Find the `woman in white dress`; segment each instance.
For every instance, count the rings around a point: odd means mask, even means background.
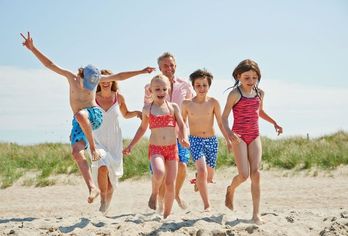
[[[103,113],[103,120],[102,125],[98,129],[94,131],[94,135],[97,148],[101,151],[103,157],[98,161],[92,163],[92,174],[95,181],[98,185],[100,190],[101,204],[99,210],[104,214],[106,214],[109,208],[112,198],[113,192],[117,186],[118,180],[123,174],[123,156],[122,151],[123,147],[121,130],[119,126],[118,118],[120,111],[125,119],[136,117],[141,118],[142,115],[140,111],[128,111],[124,97],[119,93],[117,84],[114,80],[113,82],[103,82],[99,83],[96,93],[96,101]],[[112,74],[112,72],[108,70],[101,70],[101,74],[105,75]]]

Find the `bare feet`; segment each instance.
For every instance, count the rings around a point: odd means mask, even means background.
[[[105,201],[101,201],[101,205],[100,206],[99,211],[105,215],[106,215],[110,207],[110,203],[111,203],[110,201],[104,202]]]
[[[254,223],[258,225],[260,225],[264,223],[264,222],[259,215],[255,215],[257,216],[253,216],[252,220],[253,222]]]
[[[203,212],[203,213],[210,212],[211,211],[210,207],[208,207],[204,209]]]
[[[89,193],[88,200],[87,198],[88,203],[92,203],[94,200],[94,199],[98,197],[100,193],[99,188],[98,190],[95,186],[93,189],[92,187]]]
[[[101,211],[105,216],[110,208],[113,192],[113,189],[111,189],[113,188],[109,189],[106,196],[106,200],[101,200],[101,204],[99,209],[100,213]]]
[[[159,214],[162,214],[164,209],[164,203],[162,198],[159,198],[158,201],[158,210],[157,210]]]
[[[187,205],[186,204],[184,200],[183,202],[182,198],[181,200],[179,196],[176,196],[175,199],[177,202],[180,208],[184,210],[187,209]]]
[[[231,190],[231,186],[228,186],[226,191],[225,202],[225,206],[231,210],[233,210],[233,203],[234,191]]]
[[[151,194],[150,199],[149,197],[148,205],[150,209],[156,210],[157,196],[157,194]]]

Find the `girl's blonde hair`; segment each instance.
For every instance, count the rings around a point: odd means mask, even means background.
[[[170,83],[168,77],[166,77],[166,76],[162,74],[159,74],[155,76],[151,79],[150,86],[152,86],[154,82],[160,81],[166,83],[168,86]]]
[[[111,90],[115,92],[117,92],[119,89],[118,83],[116,81],[112,81],[112,83]],[[103,75],[111,75],[112,73],[112,71],[111,70],[103,69],[101,71],[102,76]],[[96,92],[102,91],[101,90],[101,88],[99,84],[98,84]]]

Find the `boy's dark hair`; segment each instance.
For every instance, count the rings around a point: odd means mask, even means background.
[[[194,81],[197,79],[201,78],[205,78],[209,81],[208,82],[210,88],[212,82],[213,76],[212,74],[205,69],[199,69],[195,71],[190,75],[190,80],[192,84],[193,87],[194,85]]]

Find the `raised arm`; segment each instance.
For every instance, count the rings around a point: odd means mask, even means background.
[[[232,150],[232,145],[227,133],[222,123],[221,110],[219,102],[215,99],[214,100],[214,114],[218,125],[220,130],[222,133],[226,141],[227,147],[229,152],[233,151]]]
[[[125,149],[124,147],[123,154],[125,155],[129,155],[131,152],[133,148],[136,144],[142,137],[145,133],[147,129],[149,121],[148,120],[148,113],[145,107],[143,108],[142,117],[142,121],[134,137],[130,143]]]
[[[118,81],[125,80],[132,77],[142,74],[148,73],[152,73],[155,69],[154,67],[147,67],[141,70],[134,71],[122,72],[116,74],[105,76],[102,77],[100,81],[103,82],[114,81]]]
[[[129,111],[125,102],[124,96],[118,93],[117,96],[118,101],[121,113],[122,113],[123,117],[127,119],[132,118],[136,116],[136,117],[141,119],[142,117],[142,112],[140,111]]]
[[[22,44],[35,55],[38,60],[46,67],[51,70],[69,79],[73,79],[75,76],[73,73],[60,67],[53,63],[50,59],[37,49],[34,45],[33,40],[30,35],[30,33],[29,31],[26,38],[21,32],[20,34],[23,38],[25,40]]]
[[[263,108],[264,93],[265,92],[261,91],[261,101],[259,113],[259,116],[263,119],[274,125],[274,127],[278,135],[282,134],[283,132],[283,128],[277,124],[277,122],[266,113]]]

